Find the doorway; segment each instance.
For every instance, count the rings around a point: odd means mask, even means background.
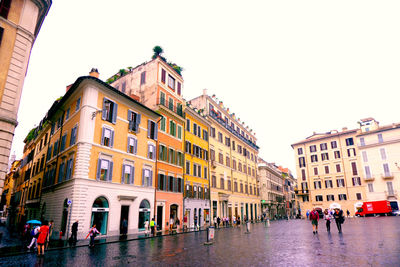
[[[61,222],[61,228],[62,236],[64,236],[66,232],[67,223],[68,215],[68,203],[67,205],[68,200],[66,198],[63,205],[62,219]]]
[[[150,224],[150,205],[149,201],[145,200],[142,200],[139,207],[139,218],[138,225],[139,231],[143,231],[146,230],[145,227],[145,223],[147,220]]]
[[[162,230],[163,222],[163,206],[157,206],[157,230]]]
[[[121,208],[120,225],[120,234],[127,234],[128,225],[129,213],[129,206],[122,205]],[[126,220],[126,222],[123,221]]]

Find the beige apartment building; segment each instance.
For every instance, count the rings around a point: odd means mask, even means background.
[[[400,195],[400,123],[395,123],[384,126],[379,126],[379,122],[372,118],[368,118],[360,121],[360,132],[357,136],[357,145],[360,152],[364,177],[364,181],[366,184],[366,196],[369,201],[389,200],[393,210],[399,210],[398,202]]]
[[[0,194],[1,194],[7,170],[10,151],[15,128],[18,124],[17,117],[22,90],[31,51],[34,42],[38,34],[45,17],[52,3],[52,0],[4,0],[0,2],[0,107]]]
[[[298,187],[295,190],[300,202],[301,214],[304,216],[308,210],[315,208],[322,210],[334,206],[340,205],[341,209],[345,212],[349,210],[352,216],[355,214],[357,207],[362,205],[362,202],[366,200],[365,182],[362,178],[362,167],[356,143],[357,129],[349,130],[343,127],[342,131],[332,131],[324,133],[315,133],[311,136],[303,140],[292,145],[295,153],[297,180]]]

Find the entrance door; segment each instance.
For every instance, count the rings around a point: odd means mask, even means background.
[[[228,207],[228,216],[230,223],[232,220],[232,207]]]
[[[157,228],[158,230],[162,230],[163,222],[163,206],[157,206]]]
[[[202,219],[203,221],[202,214],[202,210],[203,209],[199,208],[198,213],[198,223],[199,227],[202,227],[203,226]]]
[[[126,234],[127,232],[128,226],[129,210],[129,206],[121,206],[120,226],[120,234]],[[123,221],[126,220],[126,222]]]
[[[66,232],[67,225],[68,213],[68,206],[67,201],[69,200],[65,199],[63,206],[63,211],[62,215],[61,226],[62,236],[64,236]]]
[[[147,220],[149,224],[150,222],[150,203],[146,200],[142,200],[139,207],[139,214],[138,227],[139,231],[144,231],[145,229],[145,223]]]

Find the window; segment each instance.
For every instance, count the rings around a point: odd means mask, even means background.
[[[4,31],[4,28],[0,27],[0,46],[1,44]],[[1,14],[1,10],[0,12]]]
[[[360,146],[365,146],[365,141],[363,137],[361,137],[360,140]]]
[[[178,129],[177,133],[177,137],[178,139],[182,139],[182,126],[178,125],[177,128]]]
[[[372,183],[368,183],[368,188],[369,192],[374,192],[373,184]]]
[[[190,175],[190,161],[186,161],[186,174],[189,175]]]
[[[58,180],[59,183],[63,181],[64,175],[65,166],[65,162],[63,161],[60,165],[59,167]]]
[[[137,152],[137,139],[132,137],[128,137],[127,146],[127,152],[132,154],[136,154]]]
[[[388,177],[392,176],[389,169],[389,166],[386,162],[384,165],[383,163],[384,177]]]
[[[316,155],[311,155],[311,162],[318,162],[318,156]]]
[[[302,180],[306,180],[306,176],[305,169],[303,169],[301,170],[302,176]],[[240,162],[239,165],[240,167]]]
[[[316,166],[314,169],[314,175],[318,175],[318,168]]]
[[[169,98],[168,107],[171,111],[174,111],[174,102],[172,98]]]
[[[338,179],[336,180],[337,182],[337,187],[344,187],[345,186],[344,181],[344,179]]]
[[[324,166],[325,172],[325,174],[329,174],[329,166]]]
[[[378,141],[379,143],[383,143],[383,138],[382,134],[378,134]]]
[[[218,132],[218,141],[222,143],[223,143],[223,137],[222,133]]]
[[[207,167],[204,167],[204,178],[207,179],[208,177],[208,173],[207,175],[208,171]]]
[[[129,130],[134,132],[137,133],[139,129],[139,127],[141,120],[141,114],[139,114],[130,110],[128,110],[128,116]]]
[[[166,104],[166,98],[165,93],[160,91],[160,104],[165,106]]]
[[[215,128],[211,127],[210,130],[210,136],[215,138],[216,137]]]
[[[346,141],[346,146],[350,146],[354,145],[354,143],[353,138],[347,138]]]
[[[175,138],[176,134],[176,124],[175,122],[171,120],[170,123],[169,127],[169,131],[170,135],[174,136]]]
[[[332,180],[325,180],[325,187],[328,188],[333,188],[333,184]]]
[[[237,168],[236,169],[237,165],[236,167],[236,161],[237,160],[233,159],[232,164],[233,169],[236,170]]]
[[[186,121],[186,129],[189,133],[190,131],[190,127],[191,129],[190,125],[190,121],[188,118]]]
[[[332,149],[337,148],[337,142],[335,141],[331,141],[331,147]]]
[[[130,165],[127,165],[123,164],[122,167],[122,172],[121,183],[124,184],[133,184],[134,182],[134,167]]]
[[[11,0],[2,0],[0,3],[0,17],[5,17],[3,18],[7,19],[9,10],[10,10],[11,2]]]
[[[361,185],[361,181],[360,177],[353,177],[352,180],[353,186],[360,186]]]
[[[314,188],[317,189],[321,189],[321,181],[314,181]]]
[[[217,183],[216,182],[216,177],[214,174],[212,177],[212,187],[215,188],[216,188],[217,184],[216,186]]]
[[[69,145],[71,146],[75,144],[76,142],[77,130],[77,126],[76,126],[72,128],[71,132],[70,143]]]
[[[99,159],[98,162],[97,173],[97,177],[96,175],[97,180],[106,181],[112,181],[112,174],[113,166],[113,162],[105,159]]]
[[[203,129],[203,140],[208,141],[208,132],[207,131]]]
[[[340,164],[336,164],[336,172],[339,173],[341,172],[341,165]]]
[[[159,160],[166,161],[167,161],[167,148],[163,145],[160,144],[159,147]]]
[[[150,120],[148,120],[148,138],[155,140],[157,140],[158,131],[158,127],[156,123]]]
[[[215,151],[212,149],[210,149],[210,159],[213,161],[215,161]]]
[[[356,162],[352,162],[351,164],[352,170],[353,175],[358,175],[357,167]]]
[[[334,155],[335,159],[339,159],[340,157],[340,151],[334,151]]]
[[[108,99],[104,98],[103,100],[102,119],[110,122],[115,124],[116,123],[117,113],[118,104]]]
[[[365,171],[366,178],[371,178],[371,176],[370,167],[368,166],[366,166],[364,167]]]
[[[141,74],[140,86],[141,85],[142,85],[146,83],[146,71],[143,71]]]
[[[229,137],[225,137],[225,145],[229,147],[230,147],[230,138]]]
[[[150,159],[155,160],[155,154],[156,152],[155,145],[151,144],[148,144],[148,156],[146,156]]]
[[[153,171],[148,169],[143,169],[142,172],[142,186],[151,187],[152,185],[152,181]]]
[[[163,68],[161,74],[161,80],[164,84],[166,81],[166,72]]]
[[[181,83],[179,82],[177,82],[177,91],[178,95],[181,95]]]
[[[240,183],[240,192],[243,193],[243,185],[244,184]]]
[[[329,156],[328,153],[322,153],[321,155],[322,161],[327,160],[329,160]]]
[[[73,158],[71,158],[67,160],[66,171],[66,175],[65,180],[69,180],[71,178],[72,174],[73,162]],[[42,167],[43,169],[43,164]],[[42,159],[44,159],[43,157]]]
[[[319,202],[323,201],[323,196],[321,195],[316,195],[316,201]]]
[[[320,146],[321,151],[326,150],[327,150],[327,143],[321,143]]]
[[[160,130],[163,132],[167,131],[166,130],[166,118],[164,117],[162,117],[160,121]]]
[[[164,174],[158,174],[158,184],[157,188],[160,190],[164,190],[165,191],[167,190],[167,186],[166,177]]]
[[[81,99],[82,98],[78,98],[76,103],[76,107],[75,111],[78,111],[80,109]]]
[[[348,157],[353,157],[351,156],[355,157],[356,155],[356,153],[355,148],[349,148],[351,149],[347,149]]]
[[[226,166],[229,167],[230,167],[230,160],[229,156],[226,156]]]
[[[382,160],[386,160],[387,159],[386,155],[385,148],[381,148],[380,151],[381,158]]]
[[[113,147],[113,145],[114,131],[108,128],[103,127],[102,131],[101,144],[101,145],[111,147]]]
[[[360,193],[356,193],[356,196],[357,200],[362,200],[362,194]]]
[[[312,152],[316,152],[316,145],[313,145],[309,147],[311,153]]]
[[[168,157],[168,162],[172,164],[175,164],[175,149],[174,151],[171,147],[169,150]]]
[[[220,189],[224,189],[224,178],[220,178]]]
[[[223,164],[223,154],[221,153],[219,153],[219,163],[222,164]]]
[[[197,176],[197,169],[198,169],[196,164],[194,162],[193,165],[193,176]]]
[[[305,158],[303,157],[299,157],[299,167],[302,168],[300,167],[305,167],[306,166],[305,162]]]
[[[70,112],[70,108],[68,108],[66,112],[65,119],[66,120],[70,119],[69,118]]]
[[[347,195],[345,194],[339,194],[338,197],[339,195],[339,200],[347,200]]]
[[[327,201],[334,201],[334,195],[327,195]]]
[[[394,195],[393,183],[391,182],[387,182],[387,184],[386,182],[387,186],[388,192],[387,190],[388,195],[392,196],[393,195]]]
[[[298,148],[298,155],[302,155],[303,153],[303,148]]]
[[[367,151],[362,151],[362,157],[364,162],[368,162]]]
[[[168,86],[173,90],[175,90],[175,79],[170,75],[168,75]]]

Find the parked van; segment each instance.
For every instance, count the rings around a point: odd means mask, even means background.
[[[392,211],[392,209],[389,201],[383,200],[385,201],[377,201],[363,202],[363,205],[359,208],[355,215],[358,216],[365,216],[372,215],[370,216],[379,215],[391,215]]]

